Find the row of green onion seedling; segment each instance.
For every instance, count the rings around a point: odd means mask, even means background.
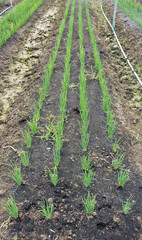
[[[59,164],[61,159],[60,154],[61,149],[63,144],[63,138],[64,122],[66,114],[67,95],[68,88],[69,84],[70,76],[70,64],[71,54],[72,40],[73,28],[74,22],[74,18],[75,6],[76,0],[73,0],[73,2],[71,12],[71,16],[69,22],[69,29],[66,47],[66,55],[64,60],[65,60],[64,74],[62,83],[62,87],[60,97],[59,114],[59,118],[57,122],[57,126],[55,134],[55,147],[53,150],[53,154],[55,165],[55,166],[52,173],[50,169],[49,170],[49,175],[54,186],[56,186],[58,182],[58,172],[57,168]]]
[[[38,122],[40,119],[40,111],[42,108],[43,102],[45,99],[48,89],[55,61],[58,53],[58,48],[59,50],[61,40],[65,25],[66,20],[68,15],[71,2],[71,0],[69,0],[66,7],[64,14],[64,16],[59,29],[59,32],[55,46],[55,50],[53,51],[48,63],[45,69],[44,77],[43,79],[42,86],[39,90],[39,99],[33,109],[33,116],[32,121],[27,121],[30,130],[21,131],[28,151],[20,150],[19,153],[21,160],[19,164],[16,162],[13,164],[10,173],[11,178],[19,185],[23,184],[22,183],[21,163],[25,166],[29,166],[30,155],[30,151],[32,140],[31,136],[31,132],[34,134],[36,134],[38,130]],[[17,218],[18,216],[18,209],[16,204],[15,199],[11,194],[8,198],[8,201],[5,201],[3,204],[4,209],[9,212],[9,213],[12,217]],[[41,210],[40,212],[47,217],[52,215],[51,212],[53,212],[54,207],[53,202],[47,203],[46,199],[44,199],[41,205]]]
[[[98,72],[98,75],[103,95],[103,109],[106,114],[107,118],[108,130],[108,137],[112,138],[114,134],[116,126],[116,120],[114,119],[114,115],[112,110],[111,107],[111,98],[110,98],[106,79],[105,79],[102,65],[99,52],[97,48],[97,44],[96,40],[94,36],[94,33],[91,22],[90,17],[88,6],[86,0],[84,0],[85,10],[86,8],[86,14],[88,25],[88,29],[93,50],[95,65]],[[130,172],[130,168],[126,169],[124,164],[123,166],[122,164],[124,160],[125,154],[120,152],[119,149],[119,143],[120,139],[116,139],[114,143],[113,144],[113,149],[116,154],[115,155],[113,162],[114,168],[115,170],[120,169],[117,180],[120,187],[123,187],[128,180],[129,180],[131,175]],[[124,213],[128,213],[133,205],[133,201],[131,196],[127,199],[126,204],[123,204],[123,207]]]
[[[90,135],[88,132],[89,121],[88,117],[89,111],[89,107],[87,94],[86,87],[85,65],[85,53],[83,45],[83,38],[84,40],[83,32],[82,15],[82,11],[81,0],[79,0],[79,10],[78,17],[79,31],[78,29],[79,36],[80,56],[80,107],[81,121],[80,128],[81,136],[81,140],[83,151],[83,156],[81,160],[81,163],[83,171],[83,183],[86,188],[89,187],[94,176],[94,174],[91,168],[90,153],[89,154],[85,154],[86,151],[88,146]],[[86,210],[88,214],[92,213],[94,209],[96,202],[96,195],[92,197],[89,190],[86,199],[85,196],[82,200],[84,204]]]

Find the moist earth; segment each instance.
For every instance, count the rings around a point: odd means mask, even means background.
[[[90,108],[89,117],[89,123],[90,141],[87,151],[90,152],[92,169],[95,175],[93,181],[88,189],[83,186],[81,162],[82,151],[79,122],[81,121],[79,107],[79,78],[80,70],[78,24],[78,0],[76,3],[71,58],[71,70],[67,101],[67,108],[64,129],[64,141],[61,153],[61,162],[59,166],[59,183],[54,188],[48,176],[48,168],[52,169],[54,165],[53,154],[54,140],[42,138],[49,123],[55,124],[58,117],[58,108],[64,69],[64,59],[66,52],[66,43],[68,32],[68,17],[52,76],[48,92],[41,111],[41,119],[39,125],[39,132],[32,136],[31,154],[29,167],[22,167],[23,184],[18,187],[8,176],[9,164],[18,158],[17,149],[24,148],[21,131],[27,128],[26,119],[31,119],[32,113],[30,109],[38,98],[38,89],[41,83],[45,65],[48,61],[50,54],[53,49],[59,26],[64,10],[66,1],[45,2],[28,21],[1,49],[0,67],[2,71],[2,101],[10,89],[13,93],[21,84],[21,91],[8,100],[9,107],[4,111],[4,103],[2,107],[5,118],[1,120],[1,150],[2,156],[0,165],[1,179],[0,202],[5,199],[8,192],[14,193],[19,210],[19,216],[17,220],[12,219],[0,208],[1,239],[34,239],[75,239],[79,240],[98,239],[106,240],[111,239],[118,240],[141,239],[141,178],[141,140],[142,136],[141,121],[141,89],[133,75],[127,66],[116,44],[114,37],[103,18],[99,8],[99,1],[88,1],[91,19],[98,43],[98,47],[106,76],[110,93],[112,97],[112,105],[117,121],[117,128],[114,138],[121,138],[120,145],[121,151],[126,153],[125,160],[125,166],[131,169],[131,178],[122,189],[117,186],[117,171],[114,171],[113,164],[114,153],[112,147],[112,140],[107,137],[107,125],[106,116],[103,111],[103,98],[94,63],[94,59],[88,29],[85,10],[83,5],[83,19],[85,59],[88,99]],[[118,15],[116,30],[123,45],[134,66],[138,65],[139,72],[141,76],[141,65],[142,61],[141,54],[138,50],[141,45],[140,30],[131,28],[129,24],[124,26],[124,19]],[[45,219],[38,211],[43,196],[49,200],[53,199],[55,208],[52,219]],[[96,198],[97,202],[93,213],[89,216],[85,211],[81,198],[87,195],[87,189],[94,195],[97,194]],[[122,204],[131,194],[135,202],[132,212],[125,216],[122,210]],[[110,5],[105,4],[105,11],[111,11]],[[132,47],[137,39],[138,48]],[[9,87],[5,90],[6,78]],[[40,23],[45,29],[39,29]],[[18,66],[20,71],[14,73]]]

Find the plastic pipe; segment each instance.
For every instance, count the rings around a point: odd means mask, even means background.
[[[11,3],[10,7],[6,8],[5,10],[0,13],[0,16],[4,13],[11,8],[12,8],[12,0],[10,0],[10,5]]]
[[[103,10],[102,5],[102,0],[100,0],[100,2],[101,10],[105,18],[109,25],[112,30],[117,42],[122,53],[124,57],[132,71],[136,78],[142,87],[142,82],[135,71],[134,70],[131,64],[130,63],[130,62],[127,57],[121,45],[117,36],[113,27],[106,16]]]
[[[114,30],[115,27],[115,19],[117,6],[118,0],[115,0],[114,9],[113,17],[113,21],[112,26]]]

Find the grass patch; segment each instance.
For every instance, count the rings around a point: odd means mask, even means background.
[[[0,47],[5,43],[8,38],[9,38],[21,27],[36,10],[44,1],[44,0],[25,0],[23,1],[15,6],[16,7],[1,18],[3,19],[0,19]]]
[[[131,0],[119,0],[118,2],[118,6],[127,16],[141,28],[142,28],[142,6],[141,4]],[[113,0],[112,0],[113,2],[115,1]]]

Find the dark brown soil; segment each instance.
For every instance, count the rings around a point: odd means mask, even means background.
[[[31,116],[30,110],[33,100],[37,99],[38,95],[36,88],[41,80],[44,65],[48,60],[50,51],[45,50],[54,45],[47,42],[45,46],[40,45],[43,53],[35,67],[39,64],[37,72],[38,76],[32,75],[29,84],[26,81],[26,87],[23,88],[22,97],[17,97],[10,109],[10,113],[6,115],[8,119],[3,128],[1,141],[3,160],[3,164],[1,161],[1,187],[3,185],[0,197],[1,202],[5,197],[8,190],[14,193],[19,209],[19,217],[17,220],[9,219],[5,213],[1,209],[1,239],[10,240],[17,236],[18,239],[37,240],[56,239],[61,240],[65,239],[86,240],[107,240],[111,239],[118,240],[136,240],[141,239],[141,206],[140,208],[141,197],[140,192],[142,187],[138,169],[136,165],[137,159],[133,162],[134,149],[132,147],[134,140],[126,126],[131,126],[136,134],[142,130],[130,121],[125,120],[130,118],[129,114],[136,114],[138,121],[141,121],[136,108],[130,107],[131,99],[127,99],[127,104],[125,104],[127,93],[123,87],[123,83],[119,82],[119,74],[116,69],[111,68],[111,63],[115,64],[116,58],[108,47],[108,39],[106,39],[106,32],[109,31],[106,24],[100,27],[100,21],[103,22],[97,7],[98,2],[96,1],[95,10],[89,2],[91,18],[94,27],[94,31],[97,37],[98,45],[113,101],[113,106],[118,122],[118,126],[115,137],[121,137],[120,149],[126,153],[125,162],[126,167],[131,168],[132,175],[131,178],[122,189],[118,188],[117,183],[117,176],[118,172],[114,171],[112,162],[114,154],[112,148],[112,142],[107,135],[107,128],[106,117],[103,111],[102,104],[102,94],[94,64],[93,54],[88,31],[85,11],[83,6],[83,18],[85,61],[87,81],[87,89],[90,108],[89,121],[90,142],[87,150],[91,155],[91,163],[95,176],[89,188],[92,194],[97,194],[96,198],[97,202],[94,211],[90,216],[86,214],[81,198],[87,195],[87,189],[83,186],[82,177],[81,160],[82,152],[79,123],[80,122],[79,103],[79,75],[80,71],[79,50],[78,23],[78,1],[76,2],[75,15],[72,48],[70,83],[68,91],[67,104],[67,111],[64,132],[64,140],[63,147],[61,151],[61,162],[59,166],[59,182],[56,187],[52,185],[48,175],[48,168],[52,169],[54,165],[52,152],[54,143],[51,141],[42,140],[38,137],[40,133],[36,134],[32,139],[30,166],[26,168],[22,167],[23,183],[21,186],[17,187],[7,175],[8,173],[6,164],[18,158],[17,154],[8,146],[10,145],[16,149],[24,148],[20,133],[20,129],[25,129],[27,125],[24,119]],[[56,122],[58,115],[58,108],[61,85],[64,69],[64,57],[66,53],[66,43],[68,31],[68,24],[69,20],[68,18],[52,76],[48,93],[41,112],[41,118],[39,126],[46,129],[50,118]],[[55,209],[51,220],[45,219],[38,211],[41,201],[43,197],[54,200]],[[132,194],[135,201],[135,204],[131,213],[125,216],[122,211],[122,201],[125,201]],[[11,38],[1,50],[3,57],[7,47],[12,46],[18,39],[17,51],[19,52],[22,44],[24,41],[18,37],[19,31],[15,36]],[[49,41],[55,38],[60,21],[53,23],[54,31],[49,37]],[[42,10],[46,11],[53,4],[46,1],[37,12],[40,16]],[[37,14],[34,14],[28,23],[32,30],[32,25],[37,19]],[[132,49],[130,44],[129,51],[134,58],[137,62],[136,52]],[[136,147],[140,143],[139,149],[140,152],[141,143],[140,141],[133,146]],[[23,100],[27,95],[30,94],[26,99],[27,102],[23,104]],[[7,55],[14,56],[12,49]],[[8,65],[8,58],[2,61]],[[113,41],[110,31],[108,37]],[[141,41],[139,35],[134,36]],[[27,38],[31,30],[27,31]],[[125,113],[125,118],[123,118],[123,110]],[[24,25],[23,30],[28,29]],[[26,110],[24,110],[24,104],[26,104]],[[133,32],[131,34],[133,43]],[[34,82],[34,89],[31,88]]]

